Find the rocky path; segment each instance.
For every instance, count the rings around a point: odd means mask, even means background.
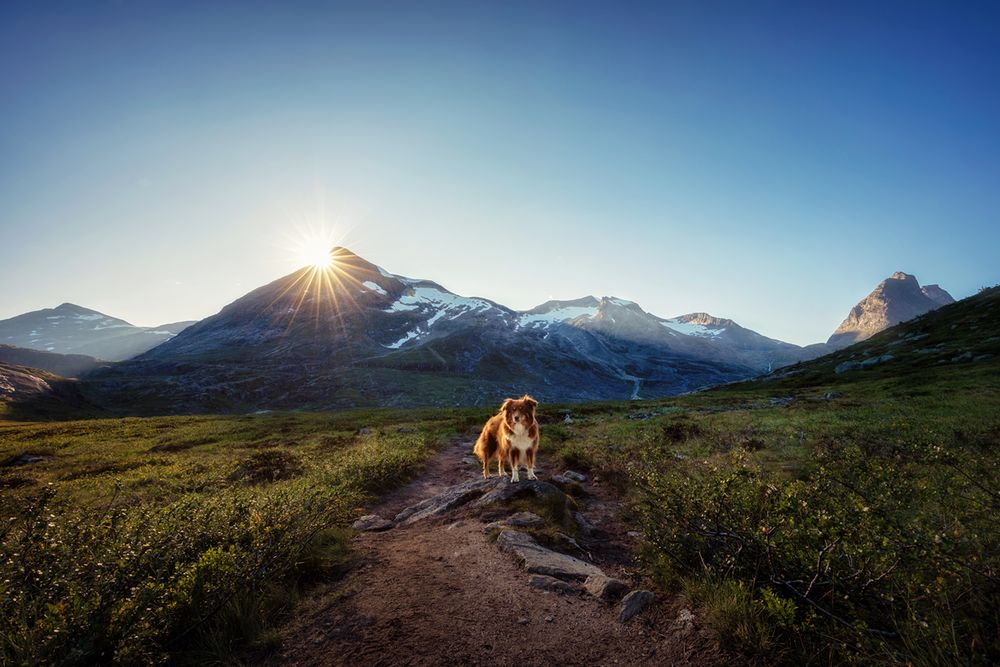
[[[294,620],[284,629],[278,663],[290,665],[654,665],[710,665],[723,661],[714,644],[678,599],[656,597],[643,590],[642,578],[633,561],[634,541],[617,517],[617,502],[597,479],[580,482],[586,494],[567,513],[582,527],[569,531],[553,522],[551,510],[567,498],[551,479],[569,487],[576,482],[540,469],[539,482],[514,485],[500,479],[482,480],[477,462],[468,460],[469,443],[456,443],[429,461],[422,477],[370,508],[371,517],[359,523],[354,545],[360,556],[359,565],[337,584],[322,588],[302,604]]]

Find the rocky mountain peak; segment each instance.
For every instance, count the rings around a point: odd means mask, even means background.
[[[864,340],[885,329],[901,322],[906,321],[954,301],[948,293],[937,285],[931,285],[922,288],[915,276],[902,272],[896,272],[884,280],[866,297],[855,306],[834,333],[828,340],[828,344],[838,347],[843,347]]]
[[[955,302],[955,299],[945,290],[935,283],[930,285],[926,285],[921,288],[923,294],[940,305],[948,305]]]

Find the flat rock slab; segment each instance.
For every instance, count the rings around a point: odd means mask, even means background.
[[[393,527],[394,523],[377,515],[373,514],[363,516],[357,519],[351,526],[354,530],[361,531],[379,531],[386,530]]]
[[[580,594],[582,590],[579,585],[549,576],[540,574],[531,575],[529,582],[530,586],[538,589],[561,594],[574,595]]]
[[[553,485],[547,482],[536,480],[531,480],[512,483],[505,480],[503,484],[496,485],[496,487],[483,495],[472,506],[478,508],[497,503],[505,502],[517,497],[521,497],[529,495],[539,498],[558,496],[564,496],[563,492]],[[504,479],[498,477],[497,480]]]
[[[397,514],[394,520],[397,525],[409,525],[421,520],[444,514],[456,508],[466,504],[493,490],[501,490],[510,484],[501,476],[485,479],[480,479],[453,486],[441,493],[404,509]]]
[[[619,608],[619,613],[618,618],[620,622],[625,623],[649,606],[655,601],[655,595],[651,591],[643,590],[638,590],[630,593],[623,599]]]
[[[581,483],[586,482],[588,478],[585,474],[570,470],[562,472],[562,476],[570,480],[575,481]]]
[[[506,528],[500,534],[497,540],[497,545],[500,550],[513,556],[528,573],[539,574],[570,581],[582,581],[593,575],[605,576],[603,572],[596,566],[571,556],[548,549],[540,545],[529,534]]]

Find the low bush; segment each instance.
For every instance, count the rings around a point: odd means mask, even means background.
[[[817,454],[817,465],[805,479],[788,479],[760,467],[746,451],[735,450],[722,459],[656,465],[652,459],[632,466],[634,484],[641,490],[640,508],[649,544],[658,556],[670,562],[667,571],[686,580],[691,597],[701,601],[722,632],[749,656],[775,656],[775,645],[791,647],[794,662],[825,662],[945,664],[991,664],[1000,658],[1000,548],[1000,462],[987,451],[933,447],[904,459],[874,457],[855,445]]]

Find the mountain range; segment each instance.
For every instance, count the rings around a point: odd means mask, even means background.
[[[194,322],[181,322],[166,324],[156,327],[139,327],[117,318],[70,303],[64,303],[59,306],[30,312],[0,321],[0,344],[63,354],[78,354],[114,361],[128,359],[144,352],[177,335]]]
[[[124,358],[126,347],[110,348],[114,343],[164,337],[117,364],[97,362],[87,369],[80,390],[94,403],[136,411],[175,412],[344,407],[364,405],[448,405],[490,403],[505,395],[528,392],[547,402],[659,397],[755,376],[833,351],[904,319],[953,300],[935,284],[921,288],[914,277],[897,272],[858,305],[827,343],[801,347],[766,337],[730,320],[699,312],[666,319],[647,312],[634,302],[609,296],[547,302],[527,311],[517,311],[484,298],[458,296],[432,281],[393,274],[343,248],[334,248],[331,270],[302,269],[246,294],[210,317],[172,332],[169,328],[145,329],[69,304],[0,322],[0,336],[60,350],[101,349],[103,359]],[[123,330],[123,335],[100,340],[100,331]],[[0,361],[20,363],[6,355],[0,349]]]

